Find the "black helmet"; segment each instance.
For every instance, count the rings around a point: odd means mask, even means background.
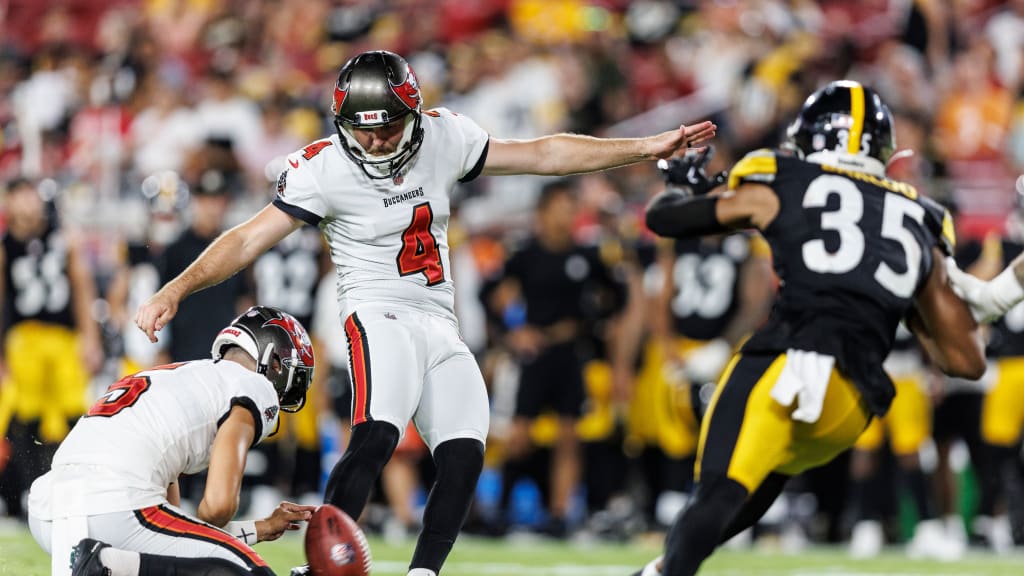
[[[257,361],[257,373],[264,375],[273,385],[277,392],[281,410],[288,412],[297,412],[305,403],[307,391],[312,381],[315,363],[312,345],[305,329],[293,316],[274,308],[265,306],[253,306],[217,334],[211,352],[214,359],[221,359],[227,346],[237,346],[244,350]]]
[[[895,150],[895,140],[893,132],[893,117],[888,107],[874,91],[854,81],[842,80],[831,82],[807,98],[799,114],[787,130],[786,147],[794,150],[804,158],[816,153],[824,152],[841,164],[851,165],[855,169],[884,174],[886,164]]]
[[[407,62],[399,55],[386,51],[370,51],[358,55],[347,62],[341,69],[334,91],[332,109],[335,124],[345,151],[352,160],[359,164],[369,177],[377,179],[393,178],[414,156],[422,143],[421,114],[422,99],[415,74]],[[379,156],[369,155],[350,134],[353,129],[378,127],[403,119],[406,123],[403,137],[395,153]]]

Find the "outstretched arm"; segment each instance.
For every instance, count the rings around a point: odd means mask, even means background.
[[[253,262],[257,257],[296,229],[302,226],[303,222],[287,214],[273,205],[268,205],[252,218],[221,235],[187,268],[178,276],[169,282],[139,308],[135,318],[136,325],[146,333],[152,343],[157,341],[156,335],[175,315],[179,303],[190,294],[222,282]]]
[[[985,281],[960,270],[952,259],[948,259],[946,263],[951,284],[956,291],[970,306],[975,319],[980,322],[992,322],[1005,314],[1012,308],[1024,300],[1024,253],[1017,257],[1000,273],[991,280]]]
[[[661,158],[667,158],[681,150],[708,140],[715,135],[716,127],[710,120],[691,126],[685,126],[646,138],[602,138],[566,133],[547,136],[530,140],[509,140],[491,139],[483,171],[485,175],[533,174],[559,176],[598,171]]]

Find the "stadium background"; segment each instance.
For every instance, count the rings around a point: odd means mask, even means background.
[[[957,209],[960,238],[1017,232],[1014,180],[1024,167],[1024,2],[981,0],[744,1],[506,0],[281,1],[181,0],[7,0],[0,3],[0,182],[22,175],[43,180],[40,188],[56,205],[63,225],[78,230],[102,297],[126,266],[125,243],[168,242],[189,224],[196,194],[219,193],[230,198],[224,227],[243,220],[268,201],[287,154],[333,131],[327,116],[329,90],[341,65],[352,55],[366,49],[390,49],[407,57],[417,73],[427,107],[444,106],[469,116],[498,138],[526,138],[559,131],[611,136],[640,136],[709,117],[719,124],[715,165],[724,169],[749,150],[774,144],[806,95],[830,79],[853,77],[878,90],[897,115],[899,147],[917,152],[892,167],[895,174]],[[477,292],[482,281],[501,267],[502,259],[531,228],[531,212],[544,178],[483,178],[459,190],[451,235],[464,337],[487,368],[494,337]],[[642,246],[654,243],[640,222],[643,205],[663,184],[652,164],[573,179],[581,203],[574,230],[580,243]],[[134,310],[118,310],[101,299],[92,312],[105,329],[107,361],[95,380],[101,390],[121,370],[122,326]],[[493,503],[505,406],[494,389],[496,450],[480,490],[481,503]],[[538,525],[544,508],[528,485],[514,495],[511,513],[519,524]],[[814,528],[814,508],[802,519],[812,540],[841,540],[844,530]],[[582,495],[574,517],[579,528],[589,525]],[[335,445],[334,427],[326,416],[319,430]],[[967,515],[976,497],[968,491],[960,497]],[[500,369],[487,371],[492,385],[501,380]]]

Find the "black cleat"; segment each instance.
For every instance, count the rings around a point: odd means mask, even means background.
[[[110,545],[90,538],[85,538],[80,541],[72,550],[70,557],[70,565],[72,572],[72,576],[110,576],[111,570],[102,565],[100,558],[100,550],[110,547]]]
[[[299,566],[292,568],[290,572],[290,576],[311,576],[312,572],[310,567],[307,563],[306,565]]]

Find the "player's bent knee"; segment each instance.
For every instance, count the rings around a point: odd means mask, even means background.
[[[357,425],[353,428],[349,448],[346,452],[346,457],[360,460],[380,462],[381,466],[388,461],[398,444],[400,437],[400,430],[391,423],[383,421],[368,421]]]
[[[464,480],[472,490],[482,470],[484,459],[484,445],[479,440],[468,438],[458,438],[443,442],[435,450],[433,456],[439,474],[444,474],[452,481]]]

